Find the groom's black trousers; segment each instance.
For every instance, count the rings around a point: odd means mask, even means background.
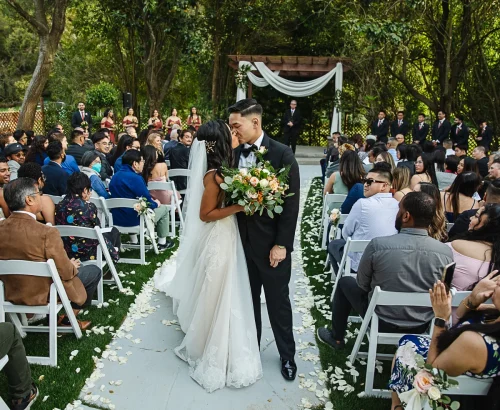
[[[271,267],[269,257],[260,257],[251,254],[251,247],[247,244],[243,244],[245,250],[251,289],[258,340],[260,345],[262,330],[261,307],[260,297],[262,286],[264,289],[267,307],[271,325],[279,353],[282,359],[293,360],[295,353],[295,344],[293,334],[293,325],[292,310],[289,295],[289,283],[291,276],[291,256],[288,252],[286,259],[279,264],[276,268]]]

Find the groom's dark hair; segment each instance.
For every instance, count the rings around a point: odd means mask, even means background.
[[[252,115],[257,115],[262,117],[263,109],[261,105],[253,98],[247,98],[249,99],[244,99],[237,102],[233,105],[228,108],[229,114],[234,113],[238,113],[242,116],[246,117]]]

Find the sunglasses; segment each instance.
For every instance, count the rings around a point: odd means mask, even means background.
[[[372,178],[362,179],[363,184],[370,186],[374,183],[388,183],[387,181],[383,181],[371,179]]]

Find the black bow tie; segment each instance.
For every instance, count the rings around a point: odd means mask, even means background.
[[[246,158],[248,157],[251,152],[253,152],[258,151],[258,147],[255,145],[251,145],[250,147],[244,148],[242,149],[241,154]]]

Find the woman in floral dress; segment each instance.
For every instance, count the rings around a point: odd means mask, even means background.
[[[444,284],[438,281],[430,292],[431,301],[436,319],[433,333],[430,339],[424,336],[408,335],[401,338],[395,359],[389,386],[392,391],[392,410],[403,409],[399,395],[414,388],[414,374],[413,370],[417,368],[416,361],[417,354],[423,357],[427,363],[446,372],[449,376],[454,377],[464,374],[471,377],[480,378],[491,378],[500,375],[500,276],[497,276],[499,270],[495,270],[479,282],[471,293],[460,305],[457,309],[457,316],[462,320],[459,324],[449,329],[441,325],[441,318],[448,324],[451,314],[451,294],[447,293]],[[490,297],[493,302],[493,306],[484,304]]]

